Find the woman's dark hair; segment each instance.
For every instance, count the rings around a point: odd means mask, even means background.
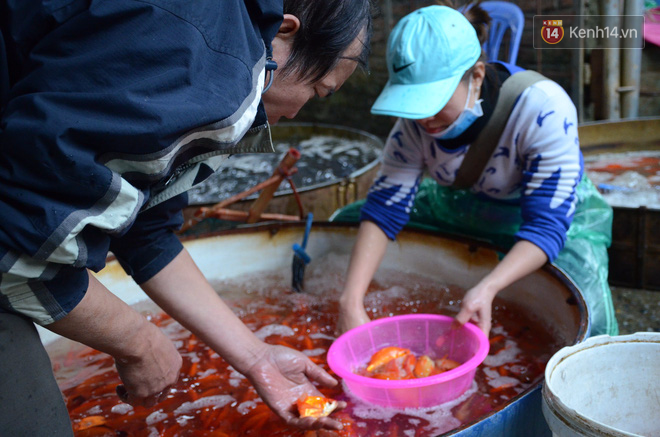
[[[474,28],[481,45],[485,43],[488,37],[489,29],[491,18],[487,12],[480,6],[480,0],[472,3],[466,4],[463,14]]]
[[[466,3],[461,9],[462,13],[474,28],[481,46],[485,43],[488,37],[491,18],[487,12],[482,8],[480,6],[481,0],[477,0]],[[452,0],[438,0],[437,3],[446,6],[456,9],[458,9]],[[474,66],[465,72],[461,80],[462,81],[468,81],[472,76]],[[483,62],[487,60],[487,56],[483,48],[481,54],[477,62]]]
[[[296,16],[300,21],[300,28],[294,38],[291,53],[285,65],[281,70],[284,75],[295,73],[301,80],[313,82],[319,81],[333,69],[341,59],[346,58],[342,55],[355,39],[363,33],[361,41],[363,49],[358,58],[351,58],[366,70],[368,64],[369,48],[372,31],[372,5],[371,0],[284,0],[284,13]]]

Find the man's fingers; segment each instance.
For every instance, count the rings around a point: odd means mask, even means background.
[[[116,388],[116,392],[118,396],[122,402],[130,404],[131,403],[129,400],[129,395],[124,385],[118,385]]]
[[[347,402],[343,401],[338,401],[338,402],[336,410],[340,410],[346,408],[347,406]]]
[[[131,394],[127,391],[124,385],[118,385],[116,388],[116,392],[121,401],[125,403],[129,404],[133,406],[138,406],[151,407],[159,403],[165,399],[168,395],[170,391],[168,388],[157,394],[145,397],[138,397]]]
[[[286,422],[289,424],[296,427],[303,429],[315,430],[320,429],[324,429],[341,430],[343,427],[342,423],[329,417],[314,418],[312,417],[305,417],[303,418],[295,418]]]
[[[337,385],[338,381],[334,378],[322,368],[315,364],[310,361],[310,362],[306,369],[305,373],[308,378],[313,381],[317,382],[327,387],[332,387]]]
[[[341,430],[343,427],[342,423],[329,417],[322,417],[324,418],[319,418],[318,421],[317,421],[321,428],[337,430]]]

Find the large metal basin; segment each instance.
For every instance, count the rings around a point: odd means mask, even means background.
[[[660,271],[657,267],[660,263],[660,233],[656,231],[660,226],[660,210],[643,207],[635,208],[614,206],[612,245],[609,250],[609,282],[614,285],[660,290]],[[600,154],[619,153],[634,151],[660,151],[660,117],[650,117],[630,120],[590,122],[578,126],[581,148],[585,157],[593,157]]]
[[[211,281],[231,279],[254,273],[280,271],[291,272],[292,244],[301,240],[305,224],[297,223],[253,226],[224,231],[204,237],[184,241],[185,245],[203,273]],[[498,253],[482,243],[418,231],[403,230],[395,242],[390,242],[381,268],[418,273],[445,283],[451,283],[467,289],[474,285],[498,263]],[[577,344],[587,337],[589,329],[587,307],[572,282],[554,267],[548,266],[511,285],[499,294],[503,299],[513,302],[542,323],[560,346]],[[445,435],[503,437],[551,435],[541,413],[541,381],[510,401],[504,409],[481,418],[478,422]],[[347,261],[357,234],[357,225],[340,225],[324,222],[315,224],[307,248],[313,262],[331,253]],[[148,298],[114,260],[96,276],[112,291],[129,304],[137,306]],[[43,342],[48,344],[58,337],[41,329]]]

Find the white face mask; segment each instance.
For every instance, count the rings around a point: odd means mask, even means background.
[[[481,106],[482,99],[478,99],[475,103],[473,108],[468,108],[469,100],[471,95],[472,81],[470,81],[466,102],[463,110],[454,122],[441,132],[430,134],[434,139],[452,139],[458,137],[474,123],[474,121],[483,115],[483,110]]]

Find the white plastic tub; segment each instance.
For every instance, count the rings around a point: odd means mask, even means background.
[[[551,358],[546,367],[543,391],[543,414],[554,436],[564,437],[583,436],[605,437],[634,436],[660,436],[660,333],[641,332],[632,335],[611,337],[607,336],[592,337],[582,343],[561,349]]]

